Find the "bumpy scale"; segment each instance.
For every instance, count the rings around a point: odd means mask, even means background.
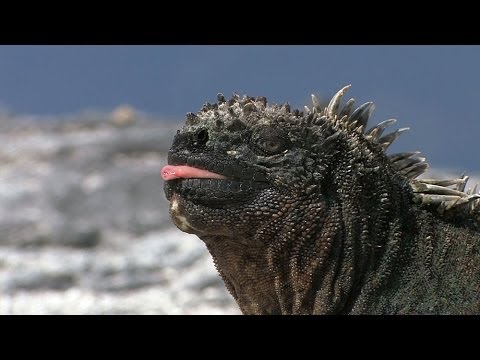
[[[291,111],[289,104],[269,105],[264,97],[234,96],[228,101],[219,93],[217,103],[204,105],[200,112],[187,114],[186,124],[178,131],[168,156],[168,164],[162,170],[172,220],[183,231],[195,234],[204,241],[229,291],[244,314],[480,314],[480,195],[474,190],[465,191],[467,176],[451,180],[417,179],[429,166],[417,151],[387,155],[385,151],[407,128],[384,135],[385,129],[396,121],[390,118],[366,131],[367,122],[374,108],[373,103],[365,103],[352,112],[354,98],[341,105],[347,86],[337,93],[324,109],[312,94],[313,107]]]

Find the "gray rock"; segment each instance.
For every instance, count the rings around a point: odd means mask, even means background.
[[[159,173],[166,160],[166,154],[177,125],[138,119],[128,126],[118,126],[112,123],[107,116],[67,121],[31,121],[20,119],[0,121],[0,254],[0,314],[239,314],[238,310],[223,284],[204,245],[197,237],[180,232],[171,223]]]
[[[72,287],[75,282],[75,275],[71,273],[61,272],[49,272],[25,271],[13,275],[5,282],[3,291],[9,292],[21,290],[37,290],[42,289],[63,290]]]
[[[101,240],[101,230],[97,228],[86,228],[88,229],[75,231],[70,234],[67,234],[63,237],[64,241],[59,243],[63,245],[81,248],[88,248],[95,247],[100,244]]]

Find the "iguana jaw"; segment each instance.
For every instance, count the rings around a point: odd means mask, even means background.
[[[231,226],[227,227],[211,222],[212,217],[222,219],[227,212],[238,213],[235,209],[244,207],[246,203],[250,203],[265,189],[271,187],[269,183],[227,176],[220,174],[216,172],[187,165],[169,165],[162,167],[161,175],[165,182],[164,188],[166,196],[170,203],[170,214],[173,221],[182,231],[199,235],[204,234],[220,234],[227,235],[232,232]]]
[[[250,179],[237,179],[232,177],[228,177],[215,172],[186,165],[167,165],[162,168],[161,173],[162,178],[166,181],[165,188],[167,199],[171,200],[171,196],[175,193],[184,199],[199,204],[209,206],[224,205],[236,201],[241,201],[242,198],[248,198],[247,194],[266,188],[269,185],[265,182],[254,181]]]

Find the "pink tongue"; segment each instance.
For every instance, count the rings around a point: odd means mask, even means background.
[[[184,165],[180,166],[166,165],[161,169],[161,175],[164,180],[170,180],[180,178],[209,178],[222,179],[226,179],[225,176],[208,171]]]

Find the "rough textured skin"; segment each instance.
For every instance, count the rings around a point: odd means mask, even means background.
[[[353,98],[340,107],[340,101],[348,86],[338,92],[327,107],[322,108],[314,96],[311,109],[290,111],[289,105],[268,105],[265,98],[240,97],[236,95],[227,101],[220,93],[216,104],[207,104],[196,114],[188,113],[185,125],[176,135],[169,153],[169,171],[174,172],[176,166],[206,170],[223,176],[195,178],[165,175],[165,193],[171,204],[171,218],[182,231],[198,235],[206,244],[227,287],[244,314],[480,314],[480,238],[478,216],[478,195],[463,191],[467,178],[452,180],[415,180],[428,166],[417,153],[386,155],[385,150],[404,129],[382,136],[383,129],[395,121],[388,120],[365,132],[366,123],[373,109],[373,103],[364,104],[352,113]]]

